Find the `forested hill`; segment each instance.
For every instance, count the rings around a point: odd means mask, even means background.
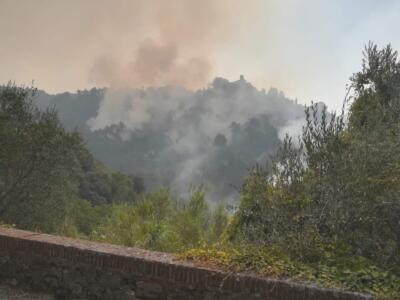
[[[36,102],[41,109],[51,106],[56,108],[61,121],[68,130],[78,129],[86,142],[89,149],[97,159],[116,169],[128,174],[133,174],[143,177],[148,191],[162,186],[167,186],[179,194],[186,193],[190,185],[206,185],[210,198],[219,199],[234,198],[238,195],[236,191],[241,185],[243,178],[251,167],[257,163],[262,162],[277,149],[285,133],[299,134],[304,118],[304,107],[289,99],[281,92],[275,89],[267,91],[256,89],[241,76],[240,80],[231,82],[222,78],[216,78],[207,88],[193,92],[179,87],[168,87],[122,90],[97,89],[52,95],[39,91]]]

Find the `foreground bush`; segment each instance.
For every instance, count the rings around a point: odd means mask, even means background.
[[[400,274],[400,90],[400,64],[397,60],[397,53],[389,47],[382,50],[371,44],[366,49],[362,71],[353,76],[350,92],[349,110],[347,114],[343,111],[341,115],[329,114],[324,106],[314,105],[306,110],[306,123],[301,138],[295,143],[290,137],[286,138],[270,169],[257,168],[249,175],[243,187],[241,203],[230,230],[230,237],[232,241],[254,245],[278,247],[294,258],[305,263],[325,262],[327,252],[332,253],[334,261],[348,260],[350,264],[354,257],[362,257],[385,270]]]
[[[266,276],[272,278],[286,279],[313,284],[328,288],[333,288],[366,293],[374,295],[378,299],[400,299],[400,276],[373,265],[371,262],[361,257],[351,257],[342,262],[333,259],[332,253],[326,253],[326,261],[317,263],[305,263],[297,260],[293,260],[282,251],[271,247],[261,247],[249,245],[240,247],[236,245],[222,243],[217,245],[206,245],[183,252],[180,256],[181,259],[189,260],[204,266],[221,268],[227,271],[250,273]]]
[[[218,206],[215,210],[211,209],[205,199],[205,195],[203,189],[194,189],[190,198],[178,200],[173,199],[166,188],[155,192],[147,194],[137,201],[132,203],[97,206],[92,207],[89,203],[81,200],[76,202],[71,210],[70,224],[65,233],[70,236],[89,238],[100,241],[129,246],[134,246],[154,250],[178,253],[184,250],[198,246],[202,242],[212,243],[218,241],[228,222],[228,216],[223,206]]]

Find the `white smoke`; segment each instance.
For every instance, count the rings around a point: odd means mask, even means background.
[[[293,103],[281,93],[274,89],[267,93],[258,90],[242,78],[234,83],[221,78],[217,78],[210,84],[209,88],[192,92],[182,88],[175,87],[153,88],[138,90],[109,90],[102,101],[96,118],[89,120],[88,124],[92,130],[98,130],[114,124],[123,123],[131,132],[150,129],[165,133],[169,140],[168,146],[157,152],[156,160],[162,164],[169,161],[174,161],[174,167],[170,177],[171,186],[181,194],[192,184],[208,184],[207,170],[218,154],[218,150],[214,144],[215,137],[219,134],[224,135],[228,145],[232,143],[232,124],[246,124],[249,120],[266,115],[274,127],[278,129],[279,138],[283,137],[286,131],[293,135],[300,132],[304,117],[302,107]],[[247,168],[255,161],[266,159],[268,153],[260,152],[248,162]],[[126,132],[121,139],[126,140]]]

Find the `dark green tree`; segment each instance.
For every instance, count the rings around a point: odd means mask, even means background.
[[[306,124],[297,145],[287,136],[274,159],[273,165],[270,171],[257,169],[248,176],[243,188],[241,204],[230,229],[232,238],[242,238],[250,242],[278,246],[297,258],[310,261],[323,261],[331,254],[348,258],[362,256],[382,266],[400,271],[400,127],[400,64],[397,58],[397,52],[388,46],[380,51],[375,44],[369,44],[365,49],[362,70],[352,76],[348,97],[345,103],[349,108],[346,114],[344,109],[341,114],[328,113],[326,107],[315,104],[306,109]]]
[[[18,87],[12,84],[0,87],[0,220],[7,223],[11,223],[23,228],[56,231],[62,229],[66,206],[66,199],[73,190],[75,183],[73,179],[76,165],[75,152],[77,147],[81,147],[81,141],[78,135],[74,133],[66,133],[60,123],[54,110],[40,111],[32,104],[32,100],[36,93],[35,89],[30,88]]]

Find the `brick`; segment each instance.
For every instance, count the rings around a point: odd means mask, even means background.
[[[69,238],[0,227],[0,280],[17,283],[36,289],[43,289],[54,292],[58,297],[70,298],[75,297],[95,299],[156,299],[243,299],[296,300],[371,300],[370,296],[327,289],[286,281],[239,274],[232,274],[219,270],[196,266],[189,262],[177,261],[174,256],[164,253]]]

